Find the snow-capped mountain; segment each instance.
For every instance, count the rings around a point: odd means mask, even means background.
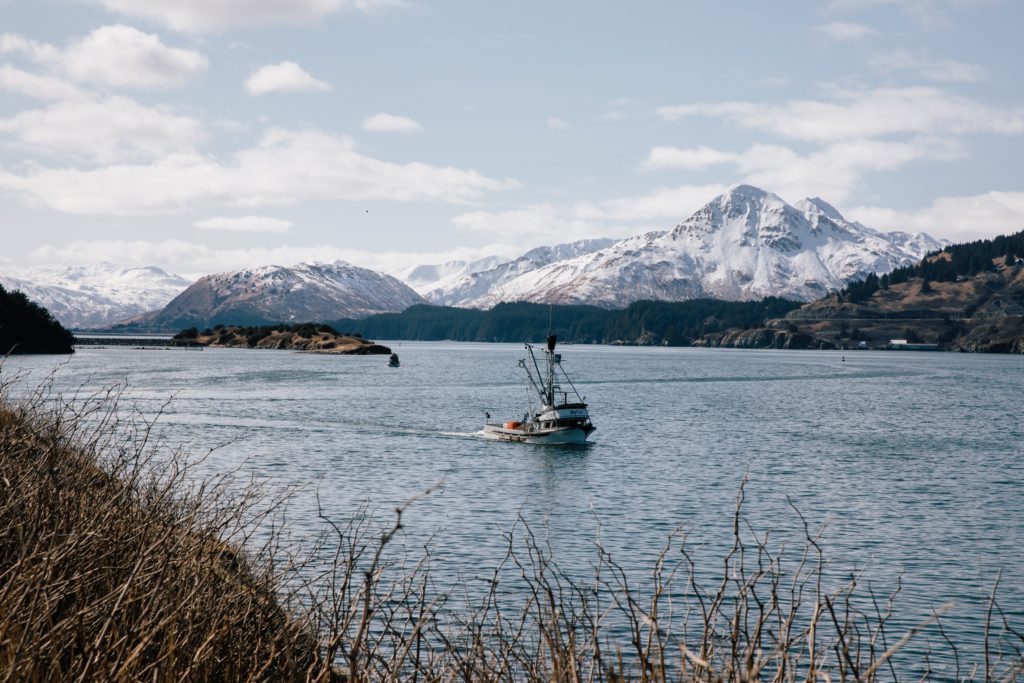
[[[478,268],[456,277],[449,277],[417,290],[433,303],[440,305],[476,307],[475,301],[510,282],[547,265],[567,260],[597,251],[615,244],[616,240],[604,238],[582,240],[554,246],[543,246],[531,250],[511,261],[494,263],[486,268]]]
[[[435,288],[446,285],[470,274],[490,269],[508,260],[500,256],[491,256],[472,261],[452,260],[440,264],[418,265],[404,268],[388,273],[407,284],[421,294]]]
[[[227,324],[254,325],[282,322],[318,322],[350,317],[356,318],[384,312],[399,312],[412,305],[426,303],[415,291],[391,276],[338,261],[333,263],[305,263],[290,267],[271,265],[203,277],[175,298],[157,314],[140,319],[138,323],[150,329],[175,330],[193,326],[206,327],[220,323]]]
[[[75,329],[106,327],[115,322],[162,307],[189,286],[191,281],[152,266],[127,268],[108,263],[84,265],[11,269],[0,276],[0,282],[6,287],[23,291],[28,297],[44,306],[65,326]]]
[[[773,295],[799,300],[813,300],[871,272],[882,273],[918,260],[927,252],[944,246],[926,234],[883,233],[843,218],[836,209],[819,198],[805,200],[792,207],[776,195],[748,185],[739,185],[713,200],[666,234],[655,232],[623,240],[599,250],[491,280],[488,271],[472,275],[481,286],[461,289],[456,296],[430,298],[461,306],[488,308],[502,301],[525,301],[622,307],[641,299],[676,301],[702,297],[744,301]]]

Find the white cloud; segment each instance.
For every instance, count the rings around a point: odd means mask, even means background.
[[[54,100],[60,100],[85,97],[85,93],[73,85],[59,78],[35,74],[7,65],[0,65],[0,89],[18,93],[35,99]]]
[[[905,142],[884,141],[867,139],[840,141],[804,155],[782,145],[756,144],[742,152],[730,152],[703,147],[694,149],[654,148],[642,166],[648,168],[702,169],[712,165],[730,164],[740,181],[761,187],[790,198],[820,195],[837,202],[845,201],[858,186],[867,172],[893,170],[912,161],[923,159],[949,160],[962,156],[963,150],[956,141],[946,138],[919,137]]]
[[[21,53],[51,72],[76,82],[119,88],[162,88],[182,85],[207,70],[208,59],[199,52],[165,46],[157,35],[145,33],[129,26],[112,25],[101,27],[63,49],[14,34],[0,35],[0,53]]]
[[[786,147],[771,145],[755,145],[737,158],[737,169],[745,182],[768,189],[784,197],[791,199],[820,195],[833,202],[844,202],[860,184],[866,172],[894,170],[914,160],[927,159],[948,160],[960,156],[962,151],[956,142],[943,139],[920,138],[906,142],[895,142],[875,140],[853,140],[838,142],[806,155],[801,155]]]
[[[723,184],[687,185],[675,187],[659,187],[644,195],[619,197],[597,202],[584,202],[568,205],[537,204],[504,211],[476,211],[460,214],[451,219],[454,226],[466,231],[495,236],[514,236],[517,245],[551,244],[585,238],[606,237],[625,238],[653,230],[665,230],[685,218],[728,188]]]
[[[113,96],[97,100],[79,99],[56,102],[43,109],[23,111],[8,119],[0,119],[0,132],[12,135],[20,146],[33,152],[81,158],[100,163],[153,159],[174,152],[190,151],[202,138],[201,126],[195,119],[144,106],[126,97]]]
[[[34,62],[57,62],[61,57],[60,49],[50,44],[29,39],[17,34],[5,33],[0,36],[0,53],[5,54],[15,53],[24,55]]]
[[[157,35],[145,33],[129,26],[115,25],[102,27],[65,49],[63,57],[63,70],[75,81],[124,88],[161,88],[181,85],[207,70],[208,59],[198,52],[165,46]]]
[[[691,116],[704,116],[724,119],[743,128],[761,130],[792,138],[823,142],[874,137],[897,133],[934,134],[1000,133],[1007,134],[1024,132],[1024,109],[995,107],[938,89],[925,87],[883,88],[864,91],[836,91],[833,101],[793,100],[780,104],[745,102],[701,103],[658,107],[655,114],[666,121],[676,121]]]
[[[348,200],[435,201],[464,204],[478,199],[485,193],[518,187],[516,181],[492,179],[472,170],[434,166],[419,162],[396,164],[357,153],[352,139],[314,131],[269,130],[255,147],[236,152],[229,163],[195,153],[170,154],[149,164],[118,164],[90,170],[71,168],[33,168],[21,175],[0,170],[0,187],[64,213],[129,215],[189,211],[202,202],[239,207],[290,205],[309,200]]]
[[[737,160],[737,155],[703,146],[696,148],[686,149],[668,146],[656,146],[651,149],[646,160],[642,163],[641,168],[647,170],[674,169],[700,170],[715,165]]]
[[[549,129],[554,130],[558,130],[567,129],[569,126],[568,122],[561,118],[556,116],[551,116],[546,120],[546,124]]]
[[[854,22],[835,21],[816,26],[815,25],[814,30],[825,35],[834,41],[845,42],[853,42],[860,41],[877,34],[876,30],[869,26]]]
[[[260,67],[245,80],[244,86],[251,95],[262,95],[273,92],[318,92],[329,91],[333,89],[329,83],[316,79],[293,61],[284,61],[277,64]]]
[[[112,12],[149,20],[179,31],[199,33],[220,31],[235,26],[248,26],[280,23],[289,24],[299,24],[313,22],[338,11],[347,9],[370,12],[406,5],[405,0],[122,0],[93,0]]]
[[[483,211],[468,212],[455,216],[451,223],[462,230],[496,236],[505,235],[515,235],[518,239],[531,240],[540,239],[551,243],[562,242],[604,235],[609,228],[581,218],[573,216],[549,204],[539,204],[512,210],[495,212]],[[553,241],[552,236],[558,236]]]
[[[422,132],[422,127],[420,123],[411,118],[382,112],[373,115],[365,119],[362,126],[364,130],[375,132],[393,132],[407,134]]]
[[[727,190],[727,184],[708,184],[706,185],[685,185],[674,187],[659,187],[644,195],[615,198],[593,203],[582,203],[575,206],[573,210],[574,215],[585,220],[640,222],[655,222],[654,226],[662,229],[688,216],[716,196]]]
[[[923,53],[917,53],[906,50],[894,50],[875,54],[869,61],[872,66],[884,72],[904,70],[912,71],[930,80],[938,82],[976,82],[986,80],[988,76],[986,69],[979,65],[961,62],[950,59],[934,59]]]
[[[219,230],[237,232],[285,234],[295,225],[290,221],[262,216],[247,215],[235,217],[215,217],[198,221],[193,224],[197,228],[208,230]]]
[[[927,232],[933,236],[959,241],[989,238],[1002,234],[1015,233],[1024,228],[1024,191],[992,191],[980,195],[937,198],[930,206],[912,210],[899,210],[877,207],[856,207],[846,210],[845,214],[879,229],[913,232]]]

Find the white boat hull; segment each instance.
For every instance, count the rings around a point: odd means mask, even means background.
[[[548,430],[538,430],[510,429],[503,426],[489,424],[484,427],[483,433],[486,438],[504,441],[537,444],[581,444],[585,442],[591,430],[585,430],[581,428],[567,428]]]

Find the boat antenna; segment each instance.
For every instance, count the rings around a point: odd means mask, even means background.
[[[545,384],[546,400],[548,405],[554,405],[554,367],[556,360],[554,352],[556,347],[556,336],[552,333],[553,321],[553,304],[549,303],[549,322],[547,340],[547,351],[545,355],[547,370],[547,379]]]

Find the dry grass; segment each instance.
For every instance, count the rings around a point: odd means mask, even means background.
[[[185,458],[153,446],[151,422],[119,418],[116,392],[63,403],[41,392],[18,403],[0,399],[0,680],[70,680],[549,681],[869,681],[898,678],[892,655],[906,653],[906,643],[927,638],[957,670],[932,674],[925,654],[916,677],[1014,682],[1022,673],[1024,638],[1012,629],[993,593],[985,615],[978,615],[985,642],[984,659],[969,663],[942,627],[942,608],[918,628],[896,633],[891,625],[896,593],[878,598],[855,577],[830,587],[820,535],[804,523],[805,541],[795,555],[778,550],[744,523],[742,485],[737,498],[731,549],[721,561],[720,579],[702,586],[695,559],[681,530],[671,536],[645,579],[637,586],[597,538],[593,575],[582,581],[559,569],[546,542],[522,518],[505,537],[507,553],[482,595],[453,596],[432,584],[429,549],[413,558],[395,550],[409,503],[397,510],[394,523],[381,531],[365,513],[341,524],[323,517],[323,533],[301,559],[283,551],[278,508],[256,485],[236,486],[233,475],[198,483]]]
[[[279,577],[272,562],[255,562],[239,549],[262,519],[273,513],[255,487],[231,493],[216,481],[193,486],[183,457],[154,462],[149,444],[150,424],[118,422],[115,394],[46,410],[44,394],[38,394],[31,402],[0,405],[0,645],[0,671],[5,680],[79,680],[284,679],[318,667],[315,630],[283,609],[278,598]]]

